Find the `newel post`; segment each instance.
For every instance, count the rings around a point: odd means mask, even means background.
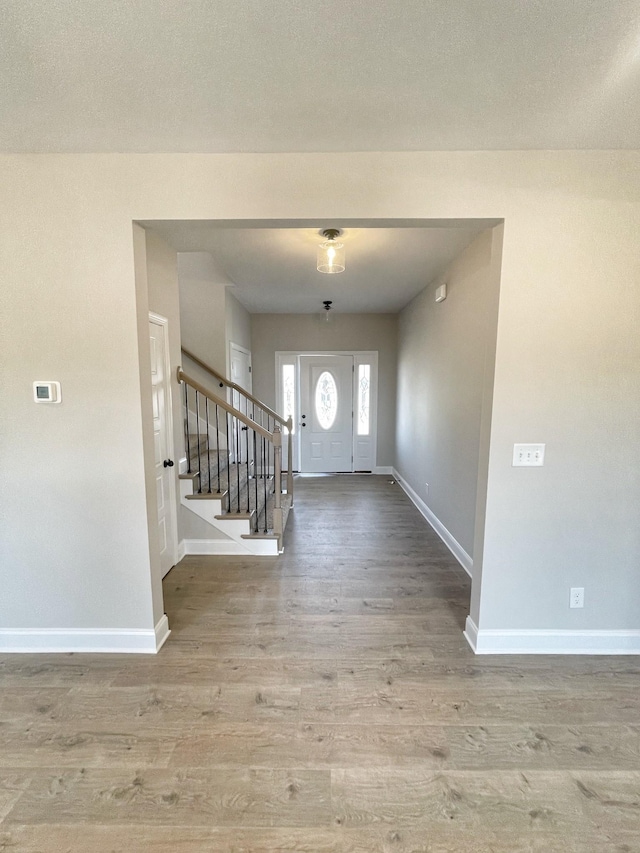
[[[293,430],[293,423],[292,418],[290,415],[286,423],[288,433],[287,450],[287,493],[290,497],[291,507],[293,506],[293,493],[294,489],[293,468],[292,456],[293,446],[293,438],[292,434]]]
[[[273,531],[281,540],[283,533],[283,515],[281,503],[282,491],[282,434],[278,425],[274,425],[273,434],[274,460],[274,496],[273,519]]]

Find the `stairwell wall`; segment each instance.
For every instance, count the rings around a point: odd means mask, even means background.
[[[225,311],[226,368],[225,376],[231,378],[230,351],[229,343],[234,343],[246,349],[251,351],[251,316],[249,312],[232,293],[230,288],[226,288]]]
[[[178,253],[179,298],[182,342],[183,346],[220,373],[226,375],[227,366],[226,325],[226,289],[231,283],[224,273],[218,269],[211,255],[205,252]],[[210,384],[210,375],[194,364],[189,364],[189,373],[197,380],[206,385]]]

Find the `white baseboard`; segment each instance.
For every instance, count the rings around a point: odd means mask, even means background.
[[[477,648],[478,628],[469,614],[466,619],[463,634],[469,645],[474,652],[474,653],[478,654]]]
[[[178,543],[177,560],[176,564],[180,562],[187,554],[186,547],[184,539]]]
[[[469,644],[476,654],[537,654],[612,655],[640,655],[640,630],[559,630],[541,629],[529,630],[507,629],[478,629],[471,617],[467,617],[464,634]]]
[[[102,653],[125,654],[156,654],[170,634],[167,616],[163,615],[154,629],[0,629],[0,653]]]
[[[472,576],[473,564],[473,560],[470,556],[412,488],[399,474],[394,467],[392,474],[419,511],[438,535],[453,555],[470,577]]]
[[[171,633],[167,616],[168,615],[164,614],[163,615],[156,625],[154,630],[156,643],[155,652],[159,651],[166,641]]]
[[[223,556],[246,555],[249,553],[249,549],[230,539],[221,540],[209,539],[185,539],[180,543],[184,548],[184,555],[219,555]]]
[[[394,470],[392,466],[375,466],[373,473],[377,475],[394,475]]]

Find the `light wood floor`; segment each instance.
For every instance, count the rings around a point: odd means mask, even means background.
[[[474,657],[461,635],[471,589],[468,578],[389,477],[300,478],[296,506],[286,534],[286,553],[278,559],[187,558],[165,578],[165,604],[173,633],[159,656],[0,656],[0,851],[56,853],[195,853],[201,851],[261,851],[485,853],[632,853],[640,848],[640,660],[631,658]]]

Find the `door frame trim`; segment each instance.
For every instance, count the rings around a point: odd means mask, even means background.
[[[162,327],[164,339],[165,383],[166,398],[165,415],[165,420],[167,428],[167,445],[172,457],[176,457],[174,440],[173,417],[173,404],[171,382],[172,371],[169,345],[169,322],[167,318],[149,310],[149,321]],[[169,477],[169,516],[173,541],[173,547],[171,553],[172,567],[178,563],[179,551],[179,539],[177,514],[178,510],[176,479],[176,475]],[[179,466],[175,466],[176,473],[178,472]]]
[[[275,351],[275,410],[281,409],[280,403],[282,395],[281,369],[283,364],[296,364],[296,402],[299,410],[300,398],[300,381],[299,356],[352,356],[354,360],[354,368],[352,376],[352,386],[354,413],[352,421],[352,471],[361,470],[356,467],[357,451],[357,443],[360,438],[357,434],[355,412],[357,404],[357,368],[360,363],[371,364],[370,427],[370,432],[368,438],[371,444],[370,460],[372,473],[375,473],[377,465],[378,403],[378,362],[379,352],[375,350],[321,350],[316,349],[305,351]],[[299,430],[296,425],[294,452],[294,465],[300,471],[300,450],[298,438]],[[283,436],[283,444],[289,439]]]

